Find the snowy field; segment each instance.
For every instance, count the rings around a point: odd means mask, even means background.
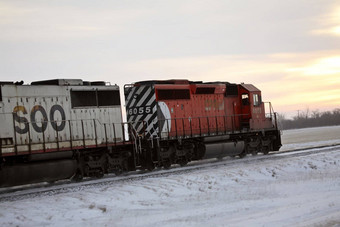
[[[234,163],[164,176],[119,182],[102,186],[85,187],[79,191],[48,195],[9,202],[0,202],[0,226],[154,226],[327,226],[340,226],[340,148],[333,151],[295,158],[286,158],[275,160],[257,160],[249,156],[242,165]],[[340,127],[329,127],[325,128],[293,130],[285,131],[283,135],[284,149],[298,148],[312,145],[320,145],[340,143]],[[228,163],[228,159],[221,162]],[[321,135],[325,137],[320,140]]]
[[[282,132],[282,141],[283,147],[279,150],[288,150],[293,149],[302,148],[325,145],[336,144],[340,143],[340,126],[334,126],[330,127],[325,127],[311,128],[301,129],[287,130]]]

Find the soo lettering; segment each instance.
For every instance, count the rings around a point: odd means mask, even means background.
[[[41,133],[45,131],[49,122],[47,113],[45,109],[40,105],[35,105],[32,109],[30,113],[30,121],[33,128],[36,132],[40,132]],[[50,110],[49,119],[50,119],[50,123],[53,129],[57,131],[61,131],[65,128],[66,122],[65,123],[66,118],[64,109],[59,105],[53,105]],[[23,115],[27,115],[27,111],[25,107],[23,106],[16,106],[13,110],[13,117],[15,122],[20,123],[24,126],[23,127],[15,126],[15,131],[20,134],[24,134],[28,132],[29,128],[29,123],[28,119],[24,116],[19,116],[18,114],[20,111]],[[61,117],[61,121],[56,122],[55,117],[55,113],[58,111]],[[36,115],[38,111],[41,114],[43,119],[40,121],[36,121]]]

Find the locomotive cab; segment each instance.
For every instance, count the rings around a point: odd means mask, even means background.
[[[261,90],[250,84],[241,84],[239,90],[240,88],[241,117],[241,127],[253,130],[254,129],[269,128],[273,127],[271,115],[270,117],[266,117],[264,102],[262,102]]]

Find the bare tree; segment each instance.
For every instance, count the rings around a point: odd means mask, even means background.
[[[317,109],[315,110],[313,110],[311,114],[311,117],[315,119],[320,118],[320,114],[321,115],[319,110]]]
[[[297,116],[294,116],[292,120],[290,119],[286,119],[283,113],[278,115],[279,125],[281,129],[290,129],[297,128],[314,127],[325,126],[340,125],[340,108],[337,108],[332,111],[319,112],[321,111],[317,110],[319,109],[310,111],[309,107],[304,111],[299,110]]]
[[[310,111],[309,107],[307,107],[305,113],[305,119],[308,119],[309,117]]]

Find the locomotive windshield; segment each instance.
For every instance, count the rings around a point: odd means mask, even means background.
[[[259,106],[261,103],[261,96],[257,95],[259,94],[254,94],[253,96],[254,106]]]

